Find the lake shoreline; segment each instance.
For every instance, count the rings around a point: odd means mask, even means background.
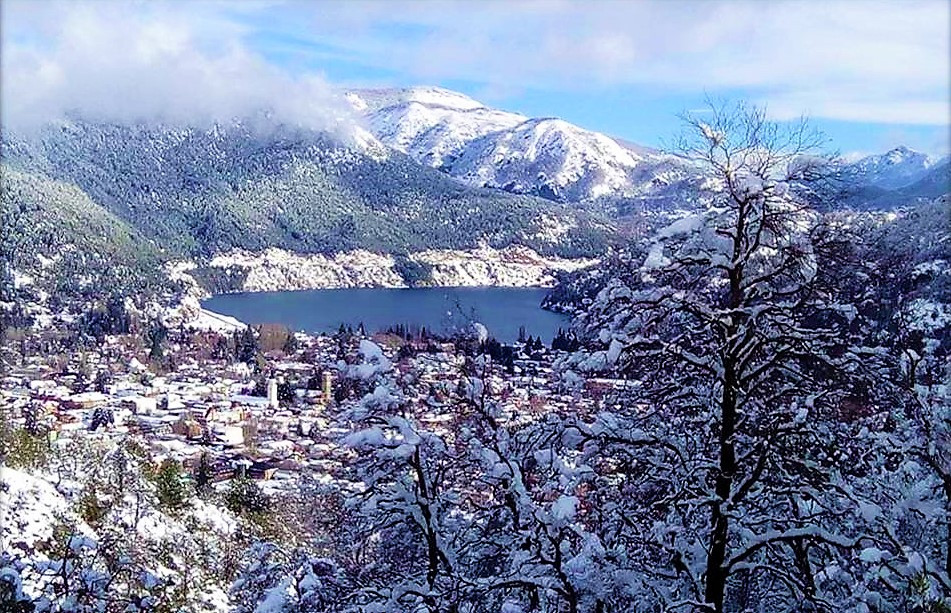
[[[202,310],[252,325],[268,323],[280,324],[312,334],[335,333],[341,325],[357,328],[361,324],[371,333],[397,326],[424,328],[441,334],[467,330],[476,322],[485,325],[493,337],[503,342],[514,342],[519,335],[519,328],[524,326],[527,334],[547,338],[556,334],[559,328],[568,328],[571,324],[569,317],[542,308],[541,304],[548,292],[547,288],[472,287],[373,288],[364,287],[305,290],[251,292],[217,294],[200,302]]]
[[[384,286],[329,287],[321,287],[294,289],[256,290],[243,290],[227,291],[209,294],[201,299],[201,304],[216,297],[227,296],[255,296],[281,294],[288,294],[314,292],[338,292],[361,291],[374,291],[379,290],[411,292],[419,290],[445,291],[468,290],[487,290],[498,289],[551,291],[553,286],[545,285],[508,286],[501,285],[420,285],[416,286],[400,286],[396,287]]]
[[[509,287],[541,288],[554,286],[560,274],[596,265],[599,260],[592,258],[565,258],[542,255],[527,247],[515,245],[497,249],[485,245],[469,250],[431,250],[398,255],[358,250],[326,254],[302,254],[274,248],[258,252],[236,250],[216,255],[208,261],[201,263],[182,261],[170,263],[167,268],[178,277],[187,276],[207,294],[278,291],[291,291],[364,287],[376,288]]]

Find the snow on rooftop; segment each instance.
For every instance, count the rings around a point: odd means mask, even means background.
[[[229,333],[245,329],[247,327],[245,323],[233,317],[221,314],[202,308],[199,312],[197,318],[189,323],[189,327],[196,330],[211,331],[222,333]]]

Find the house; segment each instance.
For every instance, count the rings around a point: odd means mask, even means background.
[[[94,392],[84,392],[73,394],[66,399],[68,408],[75,408],[90,409],[103,404],[110,398],[103,393],[92,391]]]

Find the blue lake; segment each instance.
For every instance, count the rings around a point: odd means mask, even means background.
[[[559,328],[566,328],[570,323],[569,317],[541,309],[540,305],[549,290],[540,288],[512,288],[481,287],[477,288],[424,288],[402,289],[368,288],[226,294],[214,296],[202,303],[209,310],[235,317],[249,324],[278,323],[286,325],[292,329],[315,333],[336,331],[341,324],[357,327],[362,322],[368,332],[380,331],[397,324],[443,332],[451,332],[471,326],[471,322],[479,322],[487,327],[491,335],[503,342],[511,342],[517,339],[520,326],[524,326],[527,334],[540,337],[548,344]]]

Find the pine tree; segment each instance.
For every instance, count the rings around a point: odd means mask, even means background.
[[[236,342],[236,349],[237,353],[236,358],[240,361],[249,364],[253,364],[257,357],[259,349],[258,339],[251,326],[247,326],[240,334]]]
[[[195,482],[196,490],[201,494],[206,492],[209,490],[212,478],[209,454],[202,452],[199,458],[197,467],[195,473]]]
[[[261,489],[256,482],[245,475],[241,475],[232,480],[226,496],[226,503],[229,509],[236,513],[248,513],[255,514],[267,512],[271,507],[271,502],[269,498]]]
[[[160,504],[171,511],[176,511],[184,508],[188,501],[188,493],[181,466],[177,461],[166,458],[158,467],[150,477],[156,488],[156,491]]]
[[[112,408],[100,406],[95,409],[93,413],[90,425],[90,430],[93,431],[97,430],[100,426],[104,427],[114,423],[114,416]]]
[[[147,338],[149,348],[149,359],[156,361],[161,360],[164,356],[164,344],[166,340],[168,331],[160,322],[155,322],[149,330]]]

